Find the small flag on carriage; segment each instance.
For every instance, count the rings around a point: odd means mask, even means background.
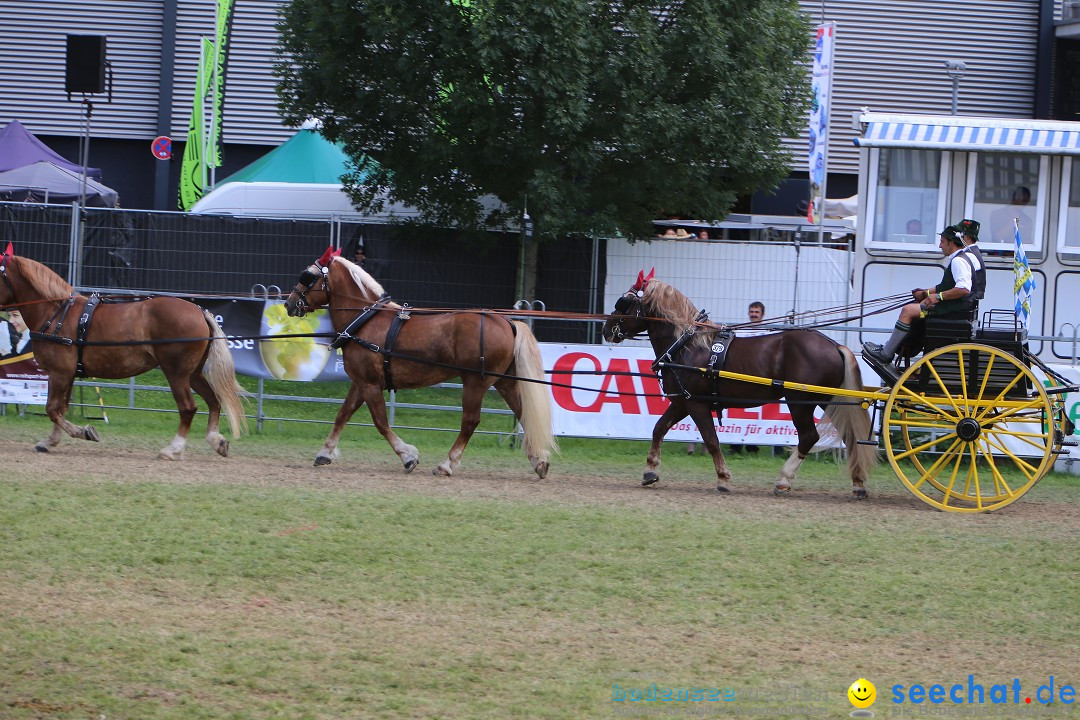
[[[1030,269],[1025,251],[1022,244],[1018,221],[1014,218],[1015,236],[1014,263],[1013,261],[1014,276],[1015,314],[1022,327],[1027,327],[1031,310],[1031,296],[1036,287],[1035,279]]]

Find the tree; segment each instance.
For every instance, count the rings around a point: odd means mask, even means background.
[[[790,158],[780,139],[795,136],[805,120],[809,27],[795,0],[687,0],[664,3],[635,0],[418,0],[406,3],[366,0],[292,0],[282,8],[280,57],[276,68],[283,114],[290,125],[317,118],[327,139],[342,142],[357,168],[344,182],[357,208],[377,210],[384,199],[419,207],[426,221],[472,229],[517,221],[526,205],[538,237],[559,237],[574,233],[639,237],[652,232],[650,221],[669,213],[709,219],[724,218],[739,195],[772,188],[788,173]]]

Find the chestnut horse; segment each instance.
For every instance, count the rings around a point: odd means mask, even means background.
[[[221,456],[228,456],[229,442],[219,431],[219,417],[223,406],[235,438],[247,426],[226,337],[212,315],[189,301],[177,297],[160,296],[128,302],[102,302],[91,311],[84,337],[80,339],[80,316],[87,314],[88,297],[77,293],[59,275],[34,260],[12,255],[10,243],[0,261],[0,305],[18,308],[33,336],[32,349],[37,363],[48,375],[47,413],[53,424],[51,435],[34,446],[41,453],[59,445],[62,430],[74,438],[98,441],[100,437],[93,426],[76,426],[65,418],[75,377],[80,366],[86,376],[102,378],[128,378],[160,366],[167,379],[180,415],[178,431],[172,442],[159,452],[160,459],[181,460],[196,407],[191,391],[197,392],[208,405],[207,443]]]
[[[717,492],[727,492],[731,474],[723,456],[712,419],[713,409],[720,415],[725,407],[749,408],[785,399],[799,439],[797,449],[783,466],[775,490],[778,494],[789,492],[802,462],[820,438],[813,415],[815,406],[826,410],[830,424],[836,429],[848,451],[848,468],[856,498],[866,498],[865,481],[878,455],[875,447],[857,443],[870,435],[871,420],[867,411],[851,398],[785,388],[777,384],[759,384],[713,376],[701,371],[709,362],[718,326],[697,322],[698,310],[678,289],[640,272],[636,283],[618,301],[602,330],[605,340],[615,343],[646,331],[658,359],[663,357],[668,367],[661,366],[660,375],[670,404],[655,425],[642,485],[658,482],[662,440],[673,425],[688,415],[693,419],[713,460],[718,481]],[[730,341],[723,371],[795,383],[862,391],[861,372],[852,351],[813,330],[787,330],[754,337],[736,337]],[[686,343],[669,358],[665,357],[679,338],[686,337]]]
[[[419,462],[419,450],[401,440],[389,426],[383,389],[427,387],[460,375],[463,386],[461,429],[445,460],[434,469],[434,474],[453,475],[480,420],[482,399],[493,384],[520,422],[524,431],[523,447],[537,475],[544,479],[549,469],[549,454],[556,449],[549,394],[543,384],[544,375],[539,346],[527,324],[480,311],[428,312],[405,308],[389,300],[380,284],[357,265],[329,250],[303,273],[285,303],[289,316],[301,316],[316,308],[328,306],[330,318],[342,348],[345,370],[352,382],[331,431],[313,464],[324,465],[339,457],[338,440],[346,424],[359,407],[367,402],[373,423],[410,472]]]

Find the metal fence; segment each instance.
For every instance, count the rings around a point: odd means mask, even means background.
[[[512,233],[491,233],[481,237],[465,237],[454,231],[328,220],[259,218],[0,202],[0,241],[14,243],[16,253],[44,262],[79,289],[115,293],[168,293],[238,298],[269,295],[292,286],[298,274],[330,245],[349,253],[361,237],[365,245],[372,272],[396,300],[426,308],[524,308],[598,315],[610,310],[641,269],[656,268],[657,276],[683,291],[716,322],[744,323],[750,300],[764,301],[768,317],[786,318],[805,311],[846,304],[849,295],[850,253],[845,247],[813,242],[762,240],[750,234],[744,239],[705,240],[657,238],[650,242],[630,243],[622,239],[576,238],[540,246],[536,299],[515,297],[520,237]],[[543,342],[599,343],[599,320],[530,319],[536,335]],[[299,401],[318,401],[322,399],[295,397]]]

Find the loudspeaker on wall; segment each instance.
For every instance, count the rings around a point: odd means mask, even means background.
[[[67,93],[81,93],[92,94],[105,92],[106,35],[67,35],[67,45],[65,89]]]

